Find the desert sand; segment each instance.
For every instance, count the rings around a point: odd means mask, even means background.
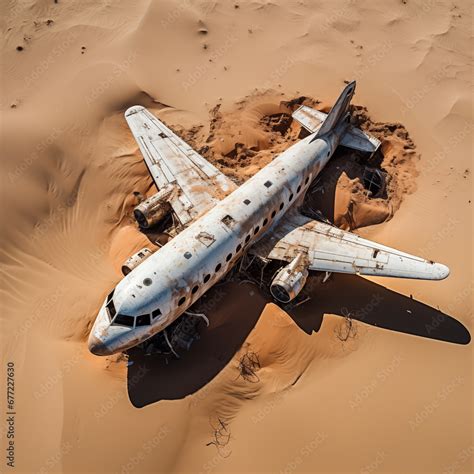
[[[98,1],[20,0],[2,3],[1,99],[2,253],[2,401],[8,361],[15,366],[15,472],[471,472],[473,468],[472,363],[473,288],[472,261],[472,4],[466,0],[310,1],[102,0]],[[383,138],[383,168],[388,175],[387,195],[369,199],[360,181],[362,169],[347,152],[334,156],[311,202],[340,226],[387,245],[447,264],[452,274],[445,281],[431,282],[334,275],[323,286],[315,275],[308,302],[286,313],[251,284],[224,283],[203,298],[212,325],[180,360],[165,362],[130,354],[131,366],[123,356],[100,358],[88,353],[86,340],[97,311],[107,293],[119,280],[121,262],[149,242],[133,221],[134,192],[149,194],[156,192],[122,114],[128,105],[145,105],[238,183],[244,181],[297,139],[299,130],[295,122],[276,128],[274,120],[302,101],[327,111],[348,80],[358,80],[354,101],[364,126]],[[239,362],[257,353],[259,365],[251,376],[239,376]],[[6,450],[5,426],[2,422],[2,454]],[[2,457],[2,472],[13,471]]]

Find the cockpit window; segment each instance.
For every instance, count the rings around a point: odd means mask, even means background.
[[[112,324],[117,325],[121,325],[129,327],[133,327],[134,323],[134,317],[129,315],[117,314],[115,318],[114,319]]]
[[[107,305],[112,299],[114,294],[115,288],[109,293],[109,295],[107,297]]]
[[[160,310],[161,309],[158,309],[154,310],[151,314],[153,319],[154,319],[161,315],[162,314]]]
[[[150,325],[150,316],[149,314],[145,314],[136,317],[136,326],[143,326]]]
[[[112,320],[116,314],[116,310],[114,304],[113,299],[110,299],[106,306],[108,315],[109,315],[110,320]]]

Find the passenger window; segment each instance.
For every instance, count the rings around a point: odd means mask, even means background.
[[[133,327],[134,323],[134,317],[127,315],[117,314],[114,320],[113,319],[113,324],[126,326],[129,327]]]
[[[276,211],[273,211],[271,214],[271,218],[273,219],[275,217],[276,213]]]
[[[245,242],[248,243],[250,239],[250,235],[249,235],[245,238]]]
[[[240,251],[242,247],[241,243],[240,245],[239,243],[238,246],[236,248],[236,253],[240,252]]]
[[[136,321],[136,326],[143,326],[150,325],[150,315],[148,314],[143,315],[137,316]]]
[[[207,283],[209,280],[211,276],[212,275],[208,274],[204,277],[204,283]]]
[[[232,257],[232,253],[231,253],[227,255],[226,260],[228,262],[230,261]]]
[[[309,181],[309,177],[310,176],[306,177],[305,181],[305,185],[307,185]]]
[[[258,232],[259,232],[260,228],[261,227],[257,226],[254,231],[255,236]]]
[[[293,198],[293,194],[290,194],[289,198],[289,202],[291,202]]]
[[[195,294],[198,290],[199,286],[198,288],[198,285],[197,285],[193,287],[192,290],[192,294]]]
[[[221,270],[222,265],[220,263],[216,266],[215,271],[216,273],[219,272],[220,268]]]
[[[284,203],[281,203],[279,207],[280,211],[283,209],[284,205]]]
[[[186,297],[183,296],[183,298],[182,296],[178,302],[178,306],[179,306],[183,305],[186,300]]]
[[[157,310],[152,311],[151,316],[152,314],[152,318],[154,319],[161,315],[162,314],[160,309],[155,309]]]
[[[265,218],[262,225],[264,226],[267,225],[268,221],[268,220],[269,219]]]
[[[301,184],[300,184],[297,189],[297,193],[299,193],[301,190]]]

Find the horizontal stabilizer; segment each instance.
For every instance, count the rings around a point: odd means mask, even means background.
[[[292,114],[292,118],[298,122],[307,130],[311,133],[315,132],[319,129],[326,118],[327,114],[314,109],[308,106],[302,105]]]
[[[381,143],[378,139],[372,136],[357,128],[350,125],[340,141],[340,145],[360,151],[365,152],[372,153],[376,151],[379,147]]]

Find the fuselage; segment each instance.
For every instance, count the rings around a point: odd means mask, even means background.
[[[301,200],[313,180],[324,167],[337,147],[346,125],[342,124],[320,139],[312,134],[292,146],[175,237],[122,279],[104,302],[95,322],[89,340],[90,351],[98,355],[106,355],[123,351],[138,344],[166,328],[228,272],[247,249],[269,231],[285,214],[288,210]]]

